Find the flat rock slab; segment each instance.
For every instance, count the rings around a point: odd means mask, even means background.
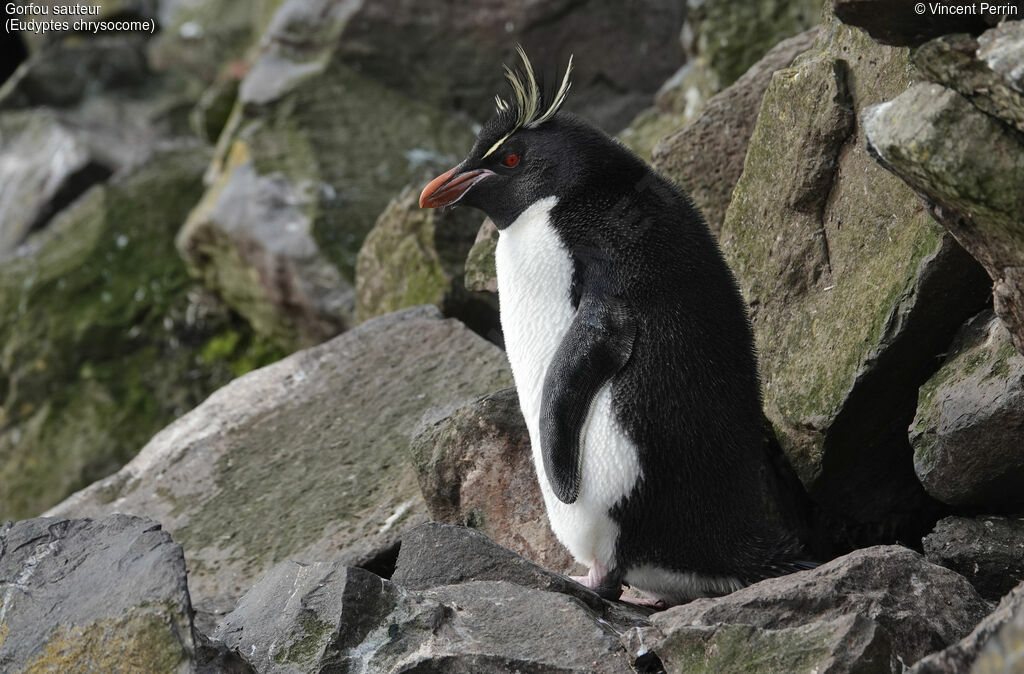
[[[396,544],[402,530],[426,517],[414,470],[406,463],[405,451],[419,426],[484,393],[510,385],[511,379],[504,353],[454,320],[443,320],[436,308],[420,307],[375,319],[335,339],[237,379],[156,436],[124,470],[76,494],[52,510],[52,514],[98,515],[110,512],[133,512],[160,519],[185,549],[193,599],[200,611],[225,612],[263,574],[283,559],[336,560],[352,564],[363,563]]]
[[[910,664],[963,638],[991,609],[964,578],[949,570],[929,563],[913,551],[895,546],[880,546],[858,550],[809,571],[766,580],[718,599],[701,599],[651,616],[654,629],[640,632],[645,647],[660,656],[668,671],[745,671],[767,664],[770,671],[861,671],[902,672],[903,663]]]
[[[156,521],[125,515],[114,515],[98,520],[65,520],[42,518],[7,523],[0,527],[0,670],[26,672],[76,671],[127,672],[140,664],[153,673],[183,673],[192,671],[195,648],[192,632],[192,615],[182,549]]]

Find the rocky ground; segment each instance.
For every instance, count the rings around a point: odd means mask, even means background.
[[[1024,672],[1024,23],[995,16],[918,16],[904,0],[804,0],[438,4],[313,0],[109,0],[103,13],[159,20],[156,35],[1,35],[13,65],[0,89],[0,522],[0,628],[0,670],[15,672],[977,672]],[[456,162],[469,146],[518,40],[544,72],[555,73],[573,50],[577,67],[569,106],[615,135],[690,192],[713,228],[751,308],[764,384],[766,475],[774,511],[800,531],[820,567],[659,612],[601,599],[565,577],[574,564],[547,526],[497,318],[493,226],[468,211],[420,212],[414,198],[425,179]]]

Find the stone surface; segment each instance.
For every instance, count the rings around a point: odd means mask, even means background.
[[[1019,616],[1024,615],[1024,583],[1006,595],[995,610],[977,625],[971,633],[958,642],[919,661],[909,670],[909,674],[945,674],[968,671],[989,674],[1009,674],[1020,670],[1019,666],[1023,661],[1024,652],[1018,639],[1015,655],[1011,644],[1014,618],[1020,623]],[[987,654],[982,658],[977,657],[983,650]],[[1000,638],[992,639],[998,633]]]
[[[288,561],[274,568],[244,596],[235,610],[224,619],[215,634],[259,672],[355,671],[536,672],[631,672],[630,659],[618,636],[629,628],[647,624],[639,612],[608,604],[580,586],[538,568],[471,531],[457,527],[425,525],[404,536],[398,571],[390,582],[364,570],[333,563],[298,564]]]
[[[971,670],[972,674],[1013,674],[1024,669],[1024,588],[1018,587],[1016,591],[1000,604],[1000,610],[993,614],[993,621],[1001,624],[991,626],[999,630],[988,641]],[[987,620],[983,627],[989,627]]]
[[[915,10],[917,0],[832,0],[833,11],[844,23],[864,29],[874,39],[884,44],[901,47],[916,46],[932,38],[950,33],[980,32],[1000,20],[1002,12],[979,12],[977,6],[967,4],[968,13],[958,14],[935,12],[930,10],[920,13]],[[986,3],[988,7],[1006,6],[1012,3]],[[1022,9],[1017,5],[1015,14],[1019,19]],[[934,3],[938,5],[947,5],[951,3]]]
[[[196,648],[192,632],[192,617],[182,550],[155,521],[125,515],[114,515],[98,520],[64,520],[41,518],[0,525],[0,668],[5,671],[40,672],[99,671],[116,673],[133,671],[144,662],[146,671],[163,674],[194,672]]]
[[[174,233],[201,192],[201,175],[209,154],[201,148],[187,146],[158,153],[134,172],[92,189],[23,245],[17,254],[0,262],[0,485],[0,519],[33,517],[75,491],[119,469],[156,432],[233,377],[279,357],[278,352],[254,337],[252,330],[211,295],[189,281],[184,265],[171,252]]]
[[[284,559],[317,560],[325,558],[352,564],[368,563],[396,544],[403,528],[424,520],[425,510],[413,470],[405,461],[405,451],[420,424],[442,417],[466,401],[512,383],[504,354],[454,320],[442,320],[436,308],[419,307],[372,320],[335,339],[233,381],[188,414],[158,433],[122,471],[76,494],[52,510],[52,514],[94,515],[116,511],[137,513],[159,519],[185,548],[194,605],[208,615],[226,611],[262,574]]]
[[[355,319],[359,322],[404,308],[421,304],[434,304],[448,316],[458,318],[481,335],[500,334],[497,301],[493,295],[469,292],[464,283],[466,261],[478,229],[480,220],[479,211],[467,208],[443,209],[420,209],[418,199],[421,187],[408,187],[388,205],[363,243],[356,264],[356,296]]]
[[[707,69],[712,82],[712,92],[716,92],[733,83],[780,41],[806,30],[821,21],[822,3],[818,0],[728,0],[713,2],[702,0],[688,0],[687,28],[683,35],[684,45],[690,57],[696,58],[699,64]]]
[[[989,310],[970,320],[957,336],[943,365],[920,390],[917,414],[909,431],[916,473],[927,491],[937,499],[954,506],[983,507],[989,512],[1017,513],[1024,510],[1024,442],[1024,357],[1015,350],[1005,326]]]
[[[998,600],[1024,580],[1024,519],[1016,518],[986,517],[973,518],[961,517],[948,517],[940,521],[933,532],[923,539],[924,552],[929,561],[951,569],[961,574],[972,583],[981,595],[991,600]]]
[[[659,141],[651,154],[653,167],[679,185],[693,198],[714,233],[719,232],[735,186],[742,172],[749,140],[754,128],[762,100],[776,70],[789,67],[797,56],[811,47],[818,34],[818,29],[812,29],[781,42],[772,49],[733,84],[713,97],[695,120]]]
[[[402,536],[400,551],[392,581],[409,589],[420,590],[475,581],[507,581],[521,586],[569,595],[577,598],[589,606],[600,609],[604,605],[598,596],[565,576],[542,567],[504,547],[474,529],[435,522],[430,522],[411,529]]]
[[[465,269],[465,287],[471,291],[497,293],[497,283],[495,261],[494,255],[499,235],[498,229],[488,217],[480,227],[466,260]]]
[[[831,514],[854,523],[846,534],[835,528],[833,534],[849,545],[904,536],[917,539],[931,528],[933,506],[915,477],[906,429],[913,417],[918,387],[926,380],[960,324],[983,307],[987,284],[985,275],[930,217],[911,190],[878,167],[866,153],[863,128],[855,124],[854,111],[907,89],[913,73],[906,51],[878,45],[860,31],[833,22],[826,26],[814,47],[791,68],[777,71],[766,93],[748,149],[743,173],[733,193],[720,236],[723,249],[751,309],[764,385],[765,409],[784,451],[813,498]]]
[[[431,517],[437,521],[474,527],[502,545],[549,569],[566,572],[573,568],[573,560],[551,531],[537,480],[528,433],[523,419],[515,389],[509,388],[487,396],[453,412],[450,416],[425,428],[412,443],[411,450],[419,481]]]
[[[1017,350],[1024,354],[1024,220],[1019,216],[1024,209],[1024,192],[1018,188],[1024,181],[1024,145],[1019,134],[977,109],[957,93],[935,84],[918,84],[890,101],[864,111],[864,124],[871,150],[883,164],[929,200],[938,219],[983,266],[994,281],[993,292],[996,312],[1009,328]]]
[[[1024,25],[1018,20],[999,25],[976,38],[966,34],[947,35],[928,42],[914,52],[913,59],[918,68],[932,80],[955,90],[982,110],[1024,131]]]
[[[894,546],[879,546],[855,551],[812,570],[766,580],[718,599],[701,599],[651,616],[654,629],[640,631],[642,643],[660,657],[668,671],[746,671],[755,667],[772,671],[903,672],[903,667],[964,637],[991,609],[964,578],[947,569],[930,564],[914,551]]]
[[[208,174],[209,189],[178,237],[178,247],[198,275],[261,332],[286,348],[293,349],[316,344],[350,324],[350,289],[357,252],[367,232],[393,195],[406,185],[419,182],[452,166],[473,142],[467,122],[356,71],[339,57],[343,35],[358,19],[357,6],[318,1],[288,0],[274,14],[259,54],[240,86],[236,108],[219,140],[217,154]]]
[[[8,112],[0,115],[0,258],[10,255],[33,231],[43,228],[52,216],[94,184],[105,181],[113,170],[95,156],[82,138],[66,127],[52,113],[40,112]]]

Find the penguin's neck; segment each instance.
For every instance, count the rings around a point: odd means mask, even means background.
[[[543,381],[549,365],[569,327],[574,315],[571,299],[573,264],[571,256],[552,225],[551,212],[557,203],[557,197],[551,196],[535,202],[499,234],[495,255],[502,327],[508,356],[528,427],[539,423]]]

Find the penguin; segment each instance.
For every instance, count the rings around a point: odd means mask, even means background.
[[[521,69],[504,68],[512,95],[509,100],[495,96],[496,112],[480,131],[471,152],[460,164],[431,181],[421,192],[420,207],[470,206],[485,212],[500,230],[495,255],[501,323],[508,357],[531,442],[533,458],[550,525],[558,539],[589,572],[578,580],[607,599],[619,599],[626,585],[645,594],[644,603],[660,607],[725,594],[764,578],[810,568],[795,537],[767,522],[762,495],[762,403],[752,327],[739,288],[707,224],[689,197],[622,145],[583,120],[560,110],[570,89],[571,57],[557,92],[546,102],[526,53],[518,47]]]

